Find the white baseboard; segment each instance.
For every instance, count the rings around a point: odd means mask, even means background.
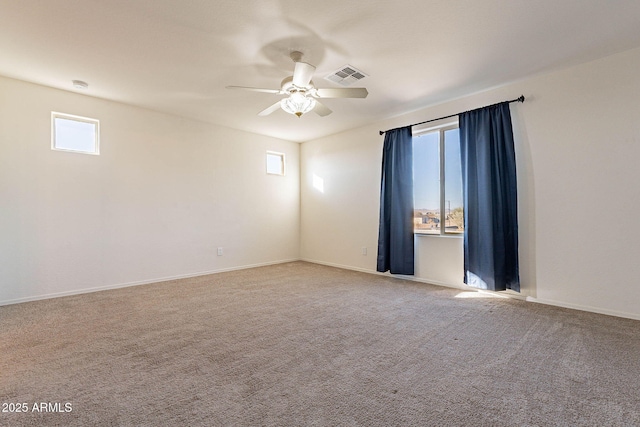
[[[410,276],[394,275],[387,273],[383,273],[373,270],[360,268],[351,266],[308,259],[300,259],[302,261],[339,268],[373,274],[387,276],[439,286],[467,291],[485,292],[493,294],[496,296],[510,298],[525,301],[566,308],[618,317],[640,320],[640,315],[637,314],[604,309],[590,306],[585,306],[574,304],[542,299],[524,295],[499,292],[494,292],[481,290],[468,286],[423,279]]]
[[[328,266],[338,268],[349,270],[378,275],[386,275],[383,273],[381,273],[374,270],[361,268],[345,265],[334,263],[324,262],[311,259],[302,258],[300,261],[308,262],[309,263]]]
[[[426,279],[405,275],[396,275],[388,273],[382,273],[375,270],[361,268],[345,265],[314,260],[302,258],[301,261],[349,270],[397,278],[412,281],[455,289],[466,291],[481,291],[475,288],[462,284],[450,283]],[[521,295],[505,294],[500,293],[499,296],[519,299],[524,300],[526,297]],[[492,292],[490,291],[482,291],[483,292]]]
[[[615,310],[611,310],[590,306],[586,306],[558,301],[537,298],[531,297],[527,297],[526,301],[565,308],[589,312],[613,316],[618,317],[627,318],[636,320],[640,320],[640,315],[638,314],[617,311]]]
[[[301,260],[297,258],[295,259],[290,259],[254,264],[233,267],[193,273],[165,277],[161,277],[152,279],[118,284],[95,287],[62,292],[39,295],[8,300],[0,301],[0,306],[9,305],[27,302],[61,297],[89,293],[101,291],[142,285],[169,281],[225,272],[259,267],[287,263]]]
[[[494,292],[481,290],[468,286],[423,279],[410,276],[396,275],[392,275],[388,273],[383,273],[373,270],[360,268],[351,266],[302,258],[301,261],[361,272],[392,277],[429,284],[468,291],[487,292],[497,296],[554,306],[607,315],[618,317],[640,320],[640,315],[637,314],[604,309],[590,306],[586,306],[536,298],[524,295],[512,293]]]
[[[463,285],[454,284],[401,275],[392,275],[388,273],[381,273],[375,270],[302,258],[296,258],[226,268],[187,274],[163,277],[146,280],[67,291],[0,301],[1,306],[81,294],[121,288],[169,281],[213,274],[292,262],[301,261],[349,270],[412,281],[439,286],[467,291],[480,291],[474,288]],[[558,301],[536,298],[529,296],[495,293],[499,296],[523,300],[530,302],[566,308],[618,317],[640,320],[639,314],[616,311],[589,306],[585,306]]]

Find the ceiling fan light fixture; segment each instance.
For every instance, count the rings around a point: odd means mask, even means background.
[[[312,97],[308,97],[304,94],[299,92],[293,92],[289,97],[281,100],[280,105],[283,110],[288,113],[295,115],[299,117],[304,114],[310,111],[314,108],[316,104],[316,100]]]

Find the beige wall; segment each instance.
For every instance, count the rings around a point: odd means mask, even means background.
[[[634,281],[640,274],[640,225],[636,213],[640,211],[640,186],[637,181],[640,151],[640,50],[636,49],[553,73],[544,75],[357,129],[303,144],[301,152],[301,257],[311,261],[369,271],[375,271],[382,138],[377,131],[442,116],[525,95],[525,104],[512,104],[518,173],[520,246],[522,293],[531,300],[640,319],[640,287]],[[417,237],[417,279],[455,287],[462,287],[462,244],[459,238]],[[326,192],[320,193],[312,185],[314,173],[324,179]],[[368,247],[368,255],[362,255],[361,247]]]
[[[640,319],[640,287],[634,283],[640,272],[640,223],[634,214],[640,210],[637,164],[640,157],[640,50],[636,49],[558,72],[540,76],[315,141],[298,144],[152,112],[138,108],[0,77],[0,304],[302,258],[311,261],[367,271],[375,271],[382,138],[378,131],[474,108],[525,94],[527,102],[512,105],[519,183],[520,254],[523,295],[537,301]],[[460,239],[429,236],[416,238],[418,280],[462,288],[462,243]],[[101,156],[56,152],[50,150],[50,114],[51,110],[101,119]],[[287,153],[288,175],[283,178],[264,174],[264,154],[268,149]],[[323,180],[323,193],[313,186],[314,178]],[[216,256],[216,247],[224,246],[224,256]]]
[[[120,286],[299,258],[299,144],[174,117],[138,108],[0,77],[0,304],[101,288]],[[100,119],[101,129],[101,154],[96,156],[54,151],[50,147],[50,111],[55,111]],[[286,177],[265,175],[265,153],[268,149],[285,153],[288,168]],[[216,247],[224,247],[224,256],[217,256]]]

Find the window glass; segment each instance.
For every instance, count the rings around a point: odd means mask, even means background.
[[[464,229],[462,179],[462,175],[460,154],[459,129],[449,129],[444,132],[444,173],[445,177],[444,182],[444,187],[445,231],[453,233],[463,233]]]
[[[413,169],[414,191],[414,230],[422,233],[435,234],[440,234],[440,176],[439,145],[439,136],[438,132],[429,132],[413,138]]]
[[[464,232],[464,225],[462,189],[462,180],[459,139],[459,130],[456,125],[425,131],[413,137],[414,220],[414,232],[422,234],[459,234]]]
[[[68,115],[60,113],[52,113],[52,149],[57,150],[79,152],[89,154],[99,154],[99,122],[98,120]]]
[[[266,157],[266,170],[267,174],[281,175],[285,175],[285,157],[283,153],[267,152]]]

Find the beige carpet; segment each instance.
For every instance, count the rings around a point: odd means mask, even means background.
[[[0,413],[1,426],[564,426],[640,426],[640,322],[506,299],[456,298],[460,291],[300,262],[286,264],[36,302],[0,307],[0,402],[5,410],[17,409],[15,404],[27,403],[27,413]],[[50,412],[38,412],[42,401]]]

